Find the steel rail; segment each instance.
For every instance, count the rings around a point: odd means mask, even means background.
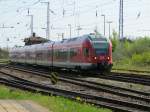
[[[105,91],[118,95],[124,96],[125,94],[125,96],[128,94],[123,93],[126,92],[131,92],[137,94],[137,97],[138,95],[137,100],[138,98],[138,96],[140,100],[141,98],[141,96],[150,97],[150,93],[144,92],[139,91],[125,88],[118,87],[110,85],[103,84],[90,81],[87,81],[82,79],[74,78],[66,76],[60,76],[62,77],[58,77],[60,81],[65,81],[71,83],[75,83],[73,84],[85,86],[90,88],[94,88],[103,91],[101,90]],[[46,72],[41,71],[25,69],[15,68],[13,68],[13,69],[25,72],[34,74],[40,76],[42,76],[48,78],[52,77],[50,75],[45,73]],[[129,95],[128,97],[132,96],[133,97],[134,97],[133,95]],[[149,99],[145,99],[148,100],[149,102]],[[122,90],[123,92],[121,92]],[[136,95],[135,97],[136,98]]]
[[[116,70],[123,71],[127,72],[125,71],[130,72],[145,73],[150,73],[150,71],[146,70],[148,71],[144,70],[140,70],[130,69],[123,69],[119,68],[117,69],[113,68],[112,70],[115,70],[118,71]]]
[[[132,103],[125,101],[116,100],[115,98],[115,100],[110,98],[109,99],[104,97],[98,96],[89,95],[84,93],[84,94],[82,93],[74,92],[66,90],[63,90],[54,88],[47,86],[49,87],[40,84],[29,81],[27,81],[21,78],[17,78],[17,80],[13,75],[11,81],[10,79],[10,74],[4,73],[5,75],[9,75],[9,76],[8,80],[7,78],[2,78],[1,76],[0,81],[0,82],[3,81],[8,83],[6,84],[12,85],[10,86],[16,87],[21,89],[30,90],[46,93],[50,94],[59,95],[70,98],[76,99],[77,95],[78,96],[82,98],[88,102],[90,103],[94,103],[96,105],[102,106],[113,109],[114,110],[122,111],[131,112],[134,110],[142,111],[146,111],[150,109],[150,106],[136,103]]]
[[[96,90],[110,93],[115,95],[119,95],[120,96],[133,98],[138,100],[147,101],[145,102],[150,103],[150,93],[149,93],[138,91],[133,90],[119,87],[109,85],[97,83],[89,81],[78,79],[73,78],[69,77],[59,77],[59,80],[62,81],[77,85],[87,87],[91,89],[95,89]],[[23,69],[14,68],[14,69],[29,73],[31,73],[35,75],[36,74],[38,76],[42,76],[48,78],[50,78],[50,75],[46,74],[42,74],[44,73],[37,71],[39,72],[35,72]]]
[[[118,81],[132,83],[145,85],[150,86],[150,76],[144,75],[140,76],[142,75],[137,75],[136,77],[136,75],[121,73],[116,73],[115,75],[115,73],[104,75],[105,74],[101,75],[97,73],[89,73],[90,74],[90,77],[100,78],[105,79]],[[77,72],[72,72],[72,70],[70,74],[70,72],[67,72],[62,70],[58,70],[58,73],[65,74],[67,74],[69,76],[71,73],[72,75],[70,76],[75,77],[75,76],[77,77]],[[81,75],[83,74],[78,73],[80,75]],[[45,72],[46,74],[49,72]],[[15,66],[11,66],[14,67],[15,69]],[[40,70],[36,71],[39,72],[39,71]],[[89,74],[87,73],[85,73],[85,74]],[[87,76],[85,75],[83,75],[83,76]],[[19,68],[21,68],[20,66]]]

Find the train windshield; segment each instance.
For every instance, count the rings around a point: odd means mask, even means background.
[[[101,35],[91,35],[89,36],[90,40],[95,41],[107,41],[106,37],[105,37]]]
[[[89,37],[93,44],[93,47],[95,51],[96,56],[103,55],[107,55],[108,53],[109,41],[108,43],[107,38],[99,34],[95,35],[97,34],[90,34]]]
[[[107,55],[108,51],[108,46],[110,45],[106,42],[96,42],[98,43],[93,43],[93,48],[95,49],[95,53],[97,56],[100,55]]]

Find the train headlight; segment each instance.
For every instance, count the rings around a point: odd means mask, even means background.
[[[107,60],[110,60],[110,57],[108,55]]]
[[[94,57],[95,61],[97,58],[98,57]]]

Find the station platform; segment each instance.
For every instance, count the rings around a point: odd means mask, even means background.
[[[26,100],[0,100],[0,112],[52,112],[47,109],[43,107],[32,101]]]

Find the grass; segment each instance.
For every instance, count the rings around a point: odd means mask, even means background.
[[[5,64],[9,62],[9,59],[0,59],[0,64]]]
[[[148,37],[140,37],[134,40],[127,40],[129,39],[122,41],[117,40],[117,36],[115,35],[114,34],[116,33],[113,33],[113,37],[115,37],[112,39],[113,41],[114,50],[113,55],[114,67],[112,68],[125,69],[132,69],[142,71],[150,71],[150,38]]]
[[[144,71],[150,71],[150,66],[148,65],[142,65],[144,66],[140,65],[136,65],[127,63],[118,63],[114,62],[113,65],[114,63],[113,68],[114,69],[120,69],[131,70]]]
[[[62,97],[56,96],[44,96],[38,93],[32,93],[28,92],[15,89],[11,89],[7,87],[0,85],[0,99],[7,99],[24,100],[30,100],[34,101],[43,106],[47,108],[53,112],[111,112],[111,110],[102,108],[97,108],[89,104],[84,103],[82,104],[78,102],[73,101]]]

